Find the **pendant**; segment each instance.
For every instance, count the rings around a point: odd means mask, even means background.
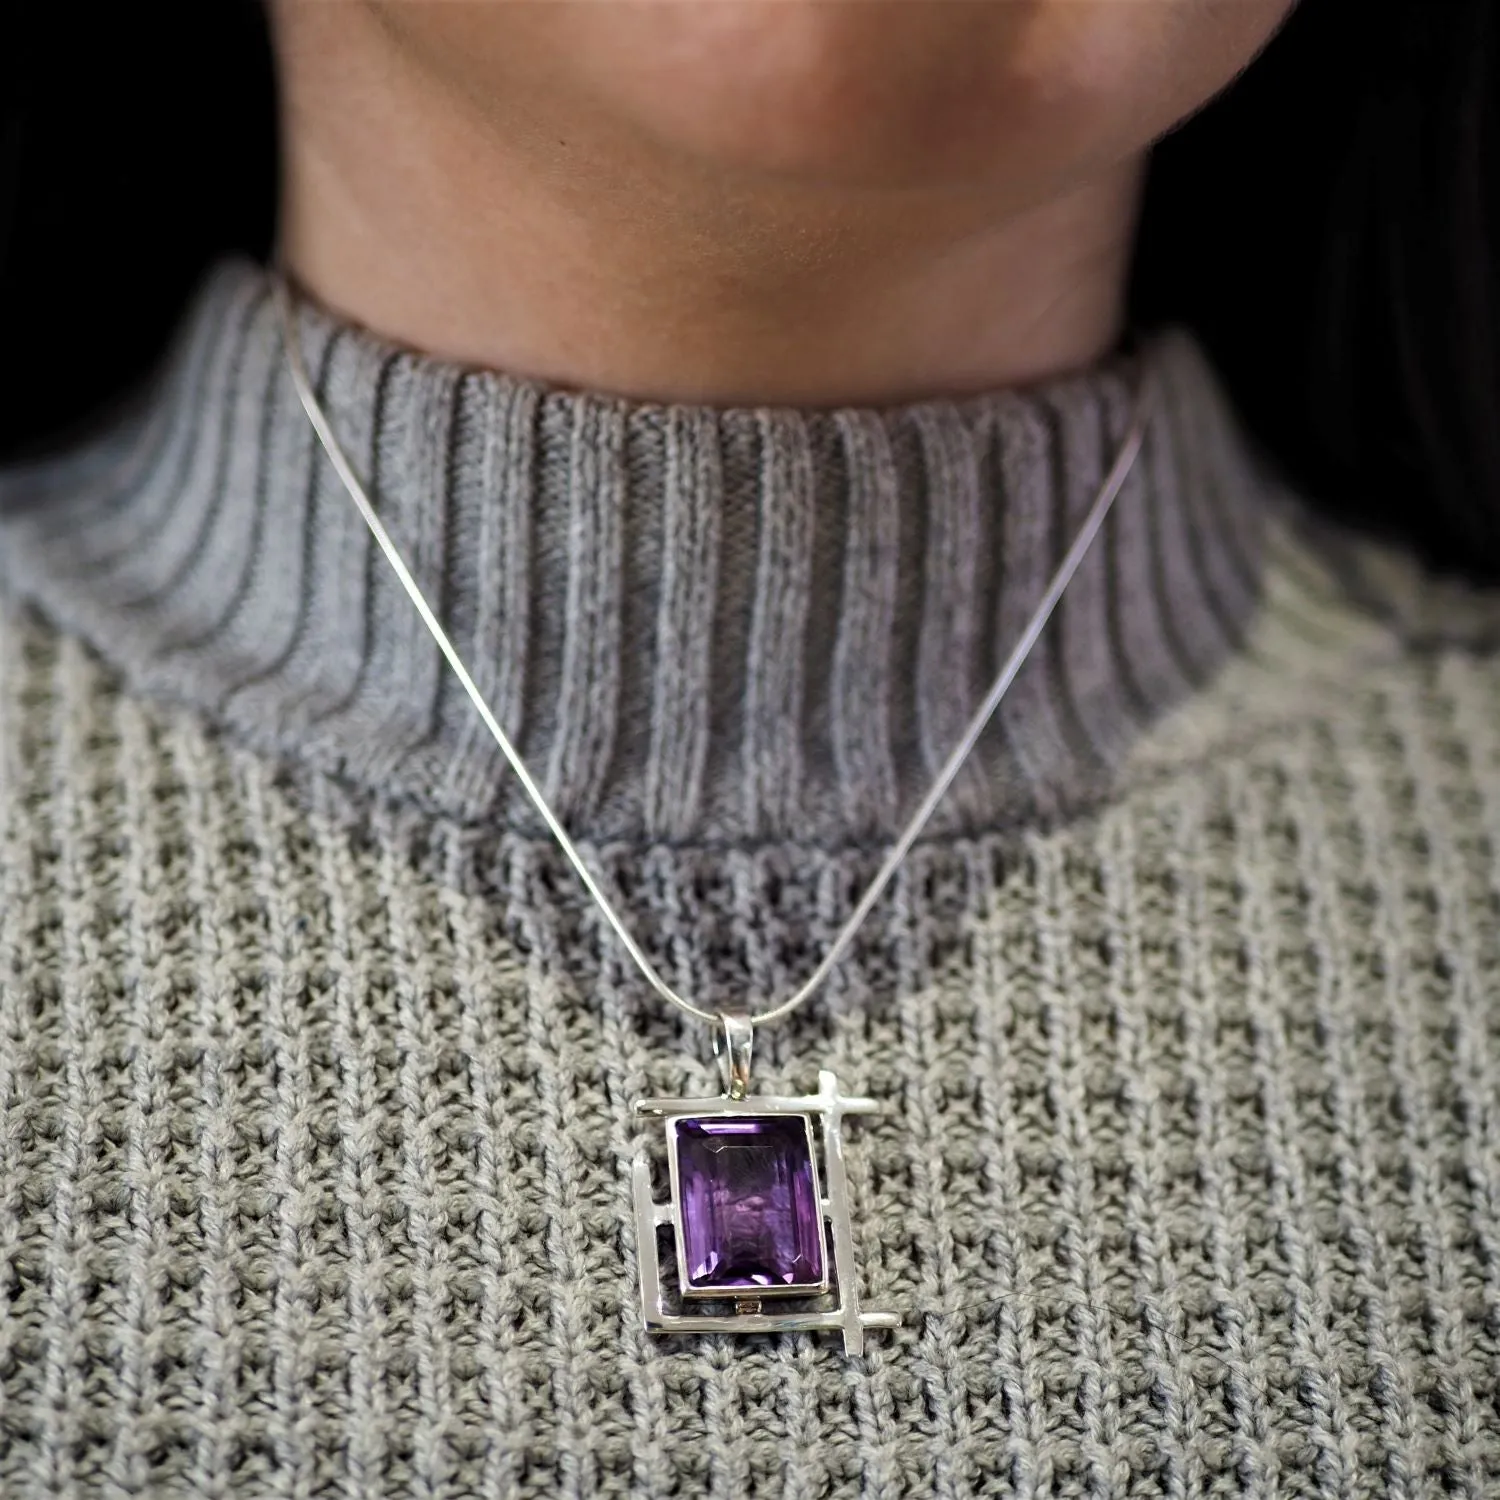
[[[842,1096],[832,1071],[820,1071],[817,1095],[755,1096],[748,1094],[752,1025],[745,1017],[725,1015],[714,1039],[725,1094],[711,1099],[656,1098],[635,1101],[634,1113],[663,1119],[671,1196],[667,1202],[653,1201],[649,1163],[637,1158],[632,1174],[643,1323],[650,1333],[841,1331],[846,1354],[862,1354],[865,1330],[900,1327],[899,1314],[861,1311],[854,1268],[854,1243],[843,1154],[844,1116],[879,1112],[872,1098]],[[676,1310],[669,1310],[669,1289],[663,1281],[659,1235],[668,1226],[674,1234]]]

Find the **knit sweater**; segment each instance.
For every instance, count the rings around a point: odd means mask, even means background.
[[[858,1274],[865,1305],[903,1314],[856,1357],[822,1334],[652,1336],[641,1327],[630,1165],[661,1152],[661,1125],[631,1113],[639,1096],[718,1093],[705,1027],[667,1009],[640,979],[545,833],[354,510],[295,399],[263,268],[231,258],[200,285],[158,370],[130,404],[65,453],[0,475],[0,1495],[467,1496],[1488,1495],[1500,1484],[1500,603],[1316,520],[1247,435],[1192,334],[1166,327],[1141,341],[1162,398],[1108,523],[972,760],[826,988],[755,1040],[757,1091],[811,1092],[820,1067],[886,1106],[846,1128]],[[1126,432],[1136,355],[1019,389],[866,410],[658,405],[456,366],[404,349],[302,302],[298,331],[329,417],[455,645],[642,943],[675,986],[712,1005],[758,1006],[786,994],[818,960],[1037,601]]]

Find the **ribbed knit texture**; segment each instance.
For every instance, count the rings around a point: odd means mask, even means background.
[[[389,531],[492,706],[568,824],[595,838],[856,840],[893,832],[921,794],[1042,594],[1105,476],[1128,426],[1133,373],[1129,359],[1029,390],[877,410],[730,410],[631,403],[430,361],[304,307],[304,353],[345,449],[374,493]],[[210,278],[186,319],[155,400],[131,423],[68,463],[0,479],[9,584],[99,646],[144,692],[198,705],[254,745],[460,818],[541,827],[343,488],[295,398],[265,273],[233,260]],[[1001,725],[936,826],[993,827],[1086,798],[1151,714],[1187,693],[1228,651],[1252,608],[1260,523],[1250,459],[1200,351],[1178,330],[1153,348],[1163,405],[1102,540],[1071,585],[1051,633],[1002,711]]]
[[[1389,553],[1310,534],[1248,452],[1190,338],[1166,336],[1178,391],[1094,576],[938,835],[922,842],[826,992],[756,1040],[759,1086],[807,1088],[821,1064],[890,1110],[850,1126],[849,1163],[865,1298],[908,1317],[853,1361],[818,1336],[653,1340],[638,1328],[628,1165],[660,1136],[629,1113],[638,1095],[715,1090],[704,1035],[646,992],[549,844],[512,813],[502,774],[406,627],[285,402],[251,271],[235,266],[192,308],[177,357],[259,359],[258,389],[205,373],[151,397],[140,430],[0,481],[6,605],[0,645],[0,1495],[467,1496],[1494,1495],[1500,1473],[1500,603],[1424,580]],[[454,611],[482,681],[531,725],[529,741],[668,976],[701,993],[778,993],[806,973],[881,851],[870,839],[958,721],[1020,606],[1005,598],[1020,535],[1048,535],[1063,439],[1120,412],[1112,370],[993,400],[1016,421],[974,470],[961,406],[776,418],[768,449],[692,443],[664,466],[617,464],[624,433],[728,430],[734,421],[552,394],[535,407],[499,378],[364,357],[377,343],[350,329],[334,340],[336,420],[355,425],[413,373],[381,452],[413,487],[376,490]],[[951,458],[904,489],[876,459],[858,499],[812,430],[874,446],[928,421]],[[477,471],[435,438],[437,390],[498,401]],[[775,476],[834,494],[830,512],[782,503]],[[540,452],[571,454],[556,495],[526,478]],[[639,561],[590,581],[569,549]],[[353,613],[369,634],[343,646],[319,632]],[[1103,462],[1081,437],[1080,492]]]

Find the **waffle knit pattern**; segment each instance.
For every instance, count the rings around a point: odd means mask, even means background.
[[[850,1125],[849,1166],[864,1300],[906,1316],[855,1360],[819,1337],[653,1339],[639,1328],[628,1169],[661,1135],[630,1112],[637,1096],[718,1091],[702,1032],[646,992],[552,847],[510,809],[502,779],[416,648],[361,590],[307,600],[324,532],[279,518],[205,597],[188,579],[242,510],[333,495],[265,367],[260,426],[212,379],[156,391],[126,432],[2,483],[0,655],[0,1495],[451,1496],[1495,1495],[1500,1471],[1500,606],[1308,521],[1230,437],[1212,375],[1177,334],[1178,396],[1138,495],[1154,529],[1114,523],[1094,607],[1074,609],[945,825],[919,845],[827,989],[757,1041],[756,1086],[801,1091],[821,1065],[889,1109]],[[620,613],[536,572],[483,571],[450,545],[429,561],[491,686],[517,665],[477,643],[503,639],[525,594],[533,739],[601,871],[672,978],[703,993],[781,993],[805,974],[878,860],[888,798],[920,779],[928,732],[854,735],[821,710],[798,721],[793,775],[757,771],[744,712],[709,718],[656,668],[699,649],[671,632],[705,574],[658,569],[646,669],[612,647],[588,667],[619,712],[607,744],[559,727],[589,640]],[[913,497],[879,461],[895,531],[837,559],[864,580],[815,633],[794,566],[827,556],[789,541],[724,612],[701,671],[726,703],[769,689],[751,641],[767,630],[890,705],[935,630],[974,631],[970,604],[911,603],[887,554]],[[1105,372],[1023,397],[1065,413],[1036,447],[989,493],[1010,526],[1027,465],[1057,466],[1061,436],[1119,404]],[[674,500],[638,528],[699,527],[686,556],[766,559],[775,503],[740,516],[716,502],[685,518]],[[173,358],[222,356],[256,274],[231,266],[197,301]],[[348,664],[317,648],[315,615],[338,607],[371,624],[358,685],[298,718]],[[999,615],[1007,567],[979,577],[941,527],[916,560]],[[573,423],[587,398],[567,410],[571,536],[611,524]],[[238,411],[208,500],[174,445],[185,409],[205,432]],[[1180,517],[1214,492],[1258,515],[1216,525]],[[549,508],[498,504],[489,523],[548,532]],[[1155,603],[1121,597],[1141,539]],[[198,551],[155,551],[192,504]],[[977,673],[989,650],[944,641],[950,671]],[[855,651],[853,640],[895,640],[902,671]],[[942,407],[950,461],[966,473],[955,405]],[[376,340],[345,330],[375,390]],[[861,418],[875,443],[912,411]],[[462,380],[424,363],[416,386]],[[768,625],[767,589],[792,611]],[[784,687],[792,714],[819,697]]]

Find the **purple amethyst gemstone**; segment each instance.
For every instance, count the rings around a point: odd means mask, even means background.
[[[676,1149],[686,1286],[694,1291],[791,1288],[819,1284],[823,1278],[824,1252],[822,1212],[816,1185],[806,1120],[801,1116],[680,1118],[676,1123]]]

